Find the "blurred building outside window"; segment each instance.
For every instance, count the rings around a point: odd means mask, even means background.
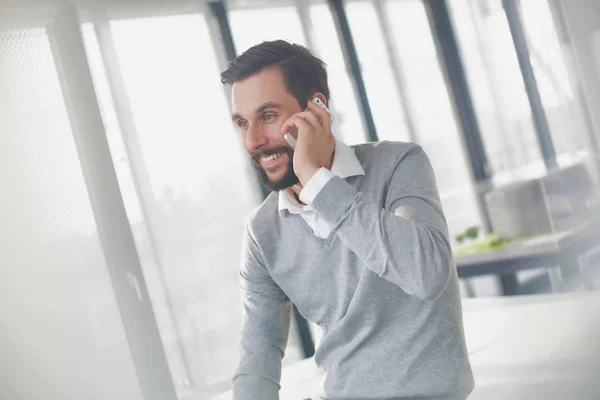
[[[431,30],[425,6],[421,0],[396,1],[390,0],[382,2],[379,18],[373,1],[348,1],[345,6],[356,45],[366,87],[380,139],[406,141],[414,135],[414,141],[423,147],[432,162],[443,207],[452,236],[472,226],[481,225],[475,190],[450,97],[438,57],[436,46]],[[401,67],[404,92],[410,111],[401,104],[399,89],[394,80],[390,58],[395,56]],[[384,45],[384,31],[386,26],[392,43],[390,47],[395,54],[389,54]],[[411,113],[415,131],[410,133],[406,123],[406,111]]]
[[[142,396],[113,288],[81,166],[55,61],[56,49],[52,44],[49,29],[24,22],[24,28],[0,26],[0,183],[2,195],[0,210],[0,245],[2,274],[0,301],[2,328],[0,347],[5,368],[0,376],[0,399],[83,398],[92,400],[119,399],[141,400]]]
[[[192,14],[110,20],[110,28],[133,119],[142,157],[132,161],[125,150],[122,136],[133,132],[123,132],[116,118],[112,95],[107,82],[107,67],[102,59],[93,24],[84,25],[83,30],[93,76],[130,220],[175,384],[182,398],[206,398],[227,389],[238,362],[241,321],[238,276],[239,253],[245,218],[260,201],[259,191],[237,133],[230,121],[229,110],[219,76],[219,71],[204,15]],[[150,193],[135,193],[132,176],[149,178]],[[139,203],[144,205],[150,220],[143,220]],[[289,351],[294,360],[294,349],[291,345]]]

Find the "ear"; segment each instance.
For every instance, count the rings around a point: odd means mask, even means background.
[[[325,105],[325,106],[329,107],[326,97],[320,92],[316,92],[311,96],[310,100],[314,99],[316,97],[320,99]]]

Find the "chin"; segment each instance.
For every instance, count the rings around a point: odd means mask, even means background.
[[[288,188],[293,186],[299,182],[299,180],[293,171],[293,167],[288,167],[284,173],[272,174],[268,174],[264,169],[260,169],[260,175],[262,183],[271,191],[280,191]]]

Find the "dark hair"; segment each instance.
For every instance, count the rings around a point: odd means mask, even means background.
[[[254,75],[266,68],[273,67],[279,67],[282,72],[285,85],[287,89],[297,100],[301,108],[305,108],[306,104],[315,92],[321,92],[329,102],[330,94],[327,79],[326,63],[313,55],[308,49],[300,45],[287,42],[283,40],[262,42],[250,48],[228,64],[228,68],[221,73],[221,80],[223,84],[229,85]]]

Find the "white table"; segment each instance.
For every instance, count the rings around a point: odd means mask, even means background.
[[[469,400],[526,400],[600,399],[600,291],[531,296],[463,299],[463,307],[466,341],[475,377],[476,387]],[[322,376],[312,359],[308,359],[283,369],[280,396],[281,400],[301,400],[317,392]],[[231,399],[231,392],[218,397],[219,400]]]
[[[455,257],[459,278],[471,278],[484,275],[499,275],[501,279],[503,295],[514,295],[519,294],[519,287],[516,275],[519,271],[543,268],[547,269],[554,292],[562,290],[562,274],[568,271],[569,266],[578,265],[582,281],[588,290],[595,290],[592,275],[588,261],[589,253],[600,247],[600,222],[595,218],[594,220],[570,230],[518,240],[498,250],[466,255],[459,255]]]

